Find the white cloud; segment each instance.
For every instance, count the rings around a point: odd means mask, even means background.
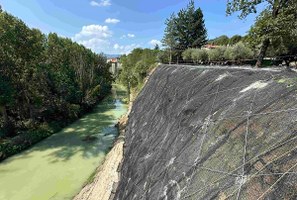
[[[123,47],[125,46],[121,46],[118,44],[114,44],[114,49],[117,50],[125,48]]]
[[[107,38],[112,36],[112,32],[109,30],[108,26],[95,25],[93,24],[94,25],[83,26],[81,31],[77,34],[74,36],[74,40],[80,40],[87,37]]]
[[[72,39],[73,40],[96,52],[100,52],[104,51],[105,53],[109,48],[110,50],[110,43],[109,38],[112,37],[112,33],[109,29],[108,26],[104,26],[98,25],[92,24],[94,25],[83,26],[80,32],[76,34],[75,35]]]
[[[154,39],[150,41],[149,44],[153,46],[159,45],[160,46],[163,44],[158,40]]]
[[[78,41],[76,41],[80,44],[84,45],[85,47],[90,49],[95,52],[105,52],[109,49],[110,43],[108,40],[106,40],[98,38],[92,38],[90,39]]]
[[[116,24],[120,22],[120,20],[113,18],[107,18],[105,21],[105,23],[114,24]]]
[[[127,37],[132,38],[136,37],[135,36],[134,34],[129,34],[131,33],[127,34]]]
[[[128,37],[129,38],[134,38],[135,36],[135,34],[128,33],[130,34],[124,35],[120,38],[123,39]]]
[[[92,6],[99,6],[99,3],[94,1],[91,1],[90,4]]]
[[[72,40],[90,49],[95,52],[100,53],[102,52],[110,54],[128,54],[134,49],[140,47],[140,44],[130,44],[122,45],[115,42],[113,38],[112,39],[113,34],[109,27],[100,25],[93,24],[91,25],[83,26],[80,31],[79,33],[75,34],[72,38]],[[126,37],[127,37],[136,36],[132,34],[129,36],[127,33]]]
[[[99,2],[93,0],[93,1],[90,2],[90,4],[91,6],[104,7],[110,6],[111,4],[110,0],[102,0]]]
[[[140,45],[138,44],[122,45],[120,45],[116,43],[117,44],[114,44],[113,48],[118,52],[121,54],[128,54],[134,49],[140,47]]]

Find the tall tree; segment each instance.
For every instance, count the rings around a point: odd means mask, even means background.
[[[165,33],[163,38],[162,41],[163,45],[169,49],[169,64],[171,64],[172,60],[172,51],[176,49],[177,47],[177,42],[176,37],[177,33],[176,26],[176,17],[174,13],[167,19],[166,19],[165,23],[166,27],[164,33]]]
[[[194,1],[191,1],[189,5],[188,12],[188,17],[189,19],[188,26],[187,30],[189,31],[189,36],[191,40],[189,42],[189,46],[192,48],[201,48],[207,41],[207,30],[206,30],[204,18],[202,10],[199,8],[195,10]]]
[[[170,52],[173,51],[173,50],[181,52],[188,48],[200,48],[206,43],[207,39],[207,31],[205,27],[204,18],[201,8],[195,9],[195,5],[193,0],[191,0],[186,8],[179,11],[177,15],[173,14],[167,19],[165,23],[166,25],[165,34],[162,41],[165,46],[169,47]],[[169,60],[172,61],[171,57]],[[172,54],[170,54],[170,58]]]
[[[248,40],[252,47],[256,48],[258,43],[260,43],[264,38],[269,37],[270,41],[270,45],[268,49],[267,54],[271,56],[275,56],[293,54],[297,54],[297,15],[296,11],[297,5],[288,7],[285,11],[280,13],[278,19],[273,19],[269,16],[271,16],[271,11],[265,10],[258,16],[255,24],[250,28],[248,36]]]
[[[265,12],[270,13],[266,16],[272,21],[281,21],[281,19],[285,19],[286,17],[285,13],[291,8],[296,6],[296,0],[241,0],[228,0],[227,5],[227,9],[226,11],[228,15],[238,11],[240,12],[239,18],[243,19],[251,13],[256,13],[257,11],[257,6],[261,4],[264,5],[264,3],[268,5],[267,6],[265,10]],[[273,31],[276,29],[270,29],[268,23],[267,26],[267,30],[265,35],[262,35],[261,47],[259,53],[257,60],[256,67],[260,67],[266,54],[268,48],[271,42],[271,35],[276,32]],[[294,27],[285,27],[288,29],[292,29]],[[296,13],[296,9],[295,12]]]
[[[180,10],[177,16],[176,20],[176,24],[177,34],[176,38],[178,42],[178,46],[179,50],[184,50],[188,48],[199,48],[205,44],[207,40],[207,33],[204,22],[203,14],[201,8],[195,9],[194,1],[192,0],[191,0],[188,5],[186,9],[184,9]]]

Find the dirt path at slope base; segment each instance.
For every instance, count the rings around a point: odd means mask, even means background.
[[[74,199],[75,200],[109,200],[110,197],[112,192],[113,184],[113,183],[117,183],[119,180],[119,174],[117,171],[118,167],[122,160],[123,156],[123,148],[124,142],[122,141],[118,141],[112,149],[108,154],[104,163],[99,169],[93,182],[85,186],[81,191]]]

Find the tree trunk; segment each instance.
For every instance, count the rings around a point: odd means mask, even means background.
[[[28,103],[30,104],[27,106],[29,106],[29,110],[30,118],[34,123],[35,120],[35,116],[34,109],[32,105],[33,104]]]
[[[3,119],[4,121],[4,125],[7,125],[9,122],[7,111],[7,110],[6,106],[2,106],[1,105],[0,110],[2,113]]]
[[[24,95],[27,102],[27,106],[29,110],[29,115],[30,119],[34,122],[35,118],[32,103],[31,105],[31,101],[29,97],[29,96],[25,90]]]
[[[288,71],[292,71],[290,67],[290,64],[291,60],[290,59],[286,59],[284,60],[286,65],[286,70]]]
[[[269,38],[265,38],[262,43],[261,49],[259,54],[258,57],[257,62],[255,67],[258,68],[262,66],[262,63],[264,58],[266,54],[266,52],[270,44],[270,42]],[[279,1],[275,1],[273,5],[272,14],[272,18],[275,19],[276,19],[279,13],[280,7],[280,3]]]
[[[172,61],[172,51],[170,47],[170,50],[169,61],[169,65],[171,65]]]
[[[258,68],[262,66],[262,63],[264,58],[266,54],[266,52],[269,46],[270,42],[269,38],[267,38],[263,40],[260,52],[258,56],[256,66],[254,67]]]

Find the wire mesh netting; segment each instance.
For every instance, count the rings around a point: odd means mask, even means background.
[[[244,68],[177,66],[161,66],[154,73],[134,103],[126,131],[126,145],[120,183],[116,195],[116,199],[210,199],[297,199],[297,98],[296,94],[297,84],[296,73],[273,69],[257,70]]]

